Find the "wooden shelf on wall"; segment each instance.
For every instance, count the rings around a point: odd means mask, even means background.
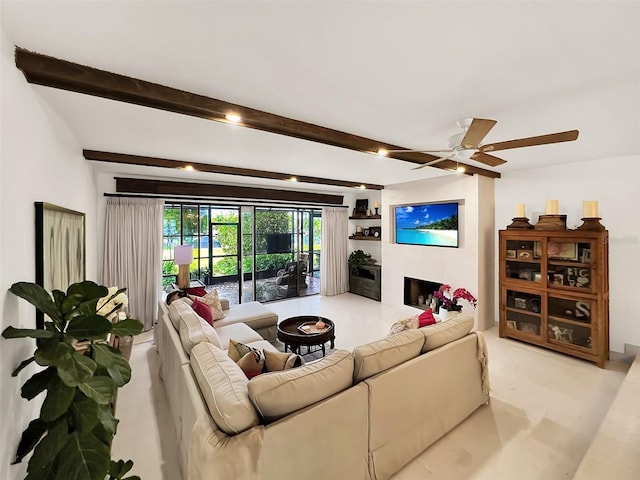
[[[352,220],[372,220],[381,219],[381,215],[372,215],[368,216],[364,215],[360,215],[356,216],[350,216],[349,219]]]
[[[356,240],[375,241],[381,241],[380,237],[371,236],[357,235],[352,235],[348,237],[351,240]]]

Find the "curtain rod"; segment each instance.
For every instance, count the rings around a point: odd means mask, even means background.
[[[257,199],[253,200],[229,200],[228,198],[214,197],[193,197],[171,196],[161,196],[138,194],[117,194],[104,192],[104,197],[141,198],[146,198],[159,199],[167,201],[174,201],[184,203],[198,203],[227,202],[220,206],[233,205],[257,205],[255,204],[266,205],[289,206],[295,207],[299,206],[304,207],[325,207],[348,208],[350,206],[344,205],[313,203],[294,203],[283,200],[261,200]]]

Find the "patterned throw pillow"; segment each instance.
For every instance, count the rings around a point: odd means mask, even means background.
[[[271,351],[265,349],[263,353],[265,360],[265,371],[270,372],[284,370],[301,366],[305,364],[305,361],[302,356],[292,353],[287,353]]]
[[[203,296],[200,300],[207,304],[210,307],[213,318],[213,320],[218,320],[224,318],[224,313],[219,297],[218,292],[215,288],[212,291]]]
[[[249,379],[264,372],[265,358],[262,351],[234,340],[230,339],[228,351],[229,356],[242,370]]]
[[[391,327],[389,334],[390,335],[396,334],[406,330],[414,329],[418,329],[419,322],[418,315],[395,322]]]

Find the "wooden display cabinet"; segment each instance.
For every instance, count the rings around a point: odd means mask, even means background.
[[[556,231],[520,230],[501,230],[499,252],[500,311],[499,336],[513,338],[594,362],[602,369],[609,356],[609,297],[608,274],[608,232],[573,230]]]

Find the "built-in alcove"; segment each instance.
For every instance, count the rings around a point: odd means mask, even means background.
[[[436,292],[443,284],[434,282],[407,277],[404,277],[404,304],[410,306],[422,309],[426,309],[430,307],[434,292]]]

